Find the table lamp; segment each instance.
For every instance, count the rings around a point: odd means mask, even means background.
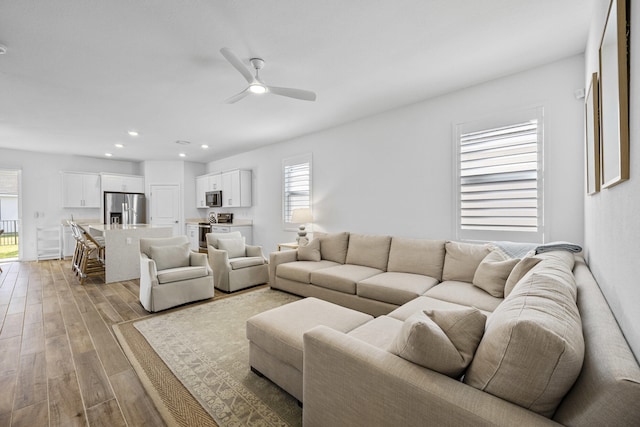
[[[298,230],[298,236],[296,240],[299,245],[306,245],[309,241],[306,235],[305,225],[313,221],[312,213],[310,208],[301,208],[299,209],[294,209],[292,213],[291,222],[295,224],[300,224]]]

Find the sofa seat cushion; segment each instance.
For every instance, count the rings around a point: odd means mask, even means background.
[[[428,290],[424,295],[434,298],[459,304],[466,306],[472,306],[484,311],[493,312],[503,300],[503,298],[497,298],[470,283],[457,281],[445,281]]]
[[[229,260],[232,270],[235,270],[254,266],[261,265],[265,264],[265,261],[263,257],[239,257],[230,259]]]
[[[206,277],[208,274],[206,266],[192,266],[188,267],[181,267],[162,270],[157,272],[157,276],[159,284],[164,284],[198,278],[202,277]]]
[[[426,310],[455,310],[464,308],[468,306],[425,296],[421,296],[406,303],[389,313],[387,316],[392,317],[399,320],[404,321],[417,312],[422,312]],[[492,311],[480,310],[483,314],[487,316],[491,314]]]
[[[311,284],[349,294],[356,294],[356,283],[373,276],[382,273],[382,270],[364,266],[357,265],[345,264],[313,271],[311,273]]]
[[[390,236],[382,236],[366,235],[351,233],[349,238],[348,253],[347,251],[346,263],[370,267],[385,271],[387,268],[391,238]]]
[[[392,237],[389,255],[389,259],[387,271],[392,272],[402,272],[418,274],[432,277],[441,280],[445,254],[445,240],[430,240]]]
[[[382,315],[354,329],[346,335],[351,336],[381,349],[388,351],[399,333],[404,323],[397,319]]]
[[[575,301],[576,287],[574,278],[570,270],[561,271],[553,267],[546,269],[541,262],[519,282],[511,293],[488,319],[485,333],[465,377],[465,383],[547,417],[551,417],[566,394],[573,385],[581,370],[584,356],[584,342],[580,315]]]
[[[311,272],[317,270],[341,265],[336,262],[325,260],[317,262],[311,261],[300,261],[281,264],[277,266],[276,272],[276,276],[282,278],[304,283],[309,284],[311,283]]]
[[[431,277],[417,274],[394,272],[386,272],[366,279],[357,283],[357,295],[361,297],[394,304],[401,305],[423,294],[432,287],[438,284],[438,280]]]

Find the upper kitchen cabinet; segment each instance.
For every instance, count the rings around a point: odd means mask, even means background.
[[[101,174],[102,186],[102,191],[134,193],[145,193],[144,182],[144,177],[135,175],[109,174],[105,174]]]
[[[222,173],[222,191],[223,207],[250,207],[252,202],[252,174],[251,170],[234,170]]]
[[[210,174],[196,177],[196,208],[207,208],[206,202],[205,193],[209,191],[222,191],[222,179],[220,173]]]
[[[62,204],[64,208],[100,208],[100,175],[96,173],[62,172],[62,190],[63,200]]]

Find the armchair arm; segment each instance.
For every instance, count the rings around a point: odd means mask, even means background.
[[[267,261],[262,251],[262,247],[261,246],[249,245],[245,245],[246,252],[246,256],[249,257],[261,257]]]
[[[156,263],[145,254],[141,252],[140,257],[140,282],[139,299],[144,308],[148,311],[153,311],[152,288],[153,287],[158,285]]]
[[[217,249],[211,245],[208,245],[208,259],[209,265],[213,272],[214,280],[214,285],[219,288],[227,288],[229,272],[231,269],[231,265],[230,265],[227,251]]]
[[[297,261],[297,250],[288,250],[286,251],[282,251],[274,252],[270,253],[269,267],[269,271],[270,283],[273,284],[275,283],[275,275],[277,266],[282,263],[293,262]]]
[[[391,353],[343,333],[324,326],[318,326],[304,334],[303,395],[304,401],[303,424],[308,427],[331,425],[370,425],[374,426],[431,425],[511,426],[515,425],[538,426],[558,426],[555,422],[540,415],[431,370],[418,366]]]
[[[191,251],[189,255],[189,258],[190,266],[206,266],[209,271],[211,270],[211,269],[208,262],[208,255],[204,253],[200,253],[192,251]]]

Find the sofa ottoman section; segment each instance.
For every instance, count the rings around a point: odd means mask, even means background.
[[[303,337],[305,332],[319,325],[327,326],[335,330],[346,333],[373,319],[372,316],[315,298],[306,298],[256,315],[247,320],[246,333],[250,342],[249,355],[251,370],[265,376],[297,399],[302,403]]]

